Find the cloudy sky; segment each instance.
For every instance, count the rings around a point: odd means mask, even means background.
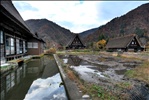
[[[125,14],[131,10],[136,8],[141,5],[145,3],[148,3],[149,1],[87,1],[81,0],[79,1],[13,1],[14,6],[15,6],[23,18],[24,20],[33,19],[41,19],[45,18],[56,23],[61,26],[66,28],[75,33],[78,33],[89,29],[98,27],[101,25],[105,24],[111,20],[116,17],[119,17]]]

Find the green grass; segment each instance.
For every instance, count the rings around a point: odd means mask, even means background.
[[[142,62],[144,63],[139,66],[131,70],[128,70],[125,74],[126,76],[130,78],[134,78],[145,82],[148,84],[149,84],[149,62],[145,61],[146,62]]]
[[[94,100],[119,100],[119,98],[113,94],[113,93],[108,91],[101,86],[99,85],[91,84],[87,84],[86,88],[87,86],[87,91],[92,98]]]
[[[127,70],[125,73],[125,75],[131,78],[135,75],[135,71],[133,70]]]
[[[128,89],[132,88],[132,84],[128,82],[122,82],[115,84],[120,88],[124,89]]]

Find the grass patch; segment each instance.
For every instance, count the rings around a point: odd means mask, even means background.
[[[119,100],[119,99],[116,95],[109,91],[108,91],[101,86],[96,84],[86,84],[87,91],[89,94],[90,96],[91,94],[92,99],[95,100]]]
[[[142,62],[144,63],[132,70],[127,71],[125,74],[127,76],[131,78],[133,78],[146,82],[148,85],[149,83],[149,62],[145,61],[146,62]]]
[[[126,89],[131,89],[132,88],[132,84],[128,82],[121,82],[116,84],[119,88]]]
[[[135,71],[133,70],[127,70],[125,73],[125,75],[130,77],[131,78],[135,75]]]
[[[55,53],[62,55],[68,54],[69,55],[84,55],[89,54],[87,55],[99,54],[99,51],[93,51],[90,49],[77,49],[75,50],[68,50],[62,51],[58,51]]]

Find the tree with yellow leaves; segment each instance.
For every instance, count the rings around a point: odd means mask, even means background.
[[[100,49],[104,49],[104,48],[106,45],[106,40],[104,39],[100,40],[96,43],[97,48]]]

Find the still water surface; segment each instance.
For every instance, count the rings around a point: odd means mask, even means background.
[[[2,75],[1,78],[1,91],[0,100],[67,100],[67,98],[64,86],[59,84],[62,82],[57,66],[53,57],[49,56],[45,56],[40,59],[33,59],[27,63],[23,65],[12,71],[6,75]]]

